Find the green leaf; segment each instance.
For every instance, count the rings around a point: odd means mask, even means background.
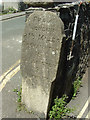
[[[54,118],[57,119],[62,118],[71,112],[71,109],[66,107],[64,106],[66,106],[66,102],[65,101],[68,97],[65,95],[64,95],[60,98],[56,97],[58,98],[54,99],[54,106],[53,104],[51,111],[50,109],[49,116],[50,118]]]
[[[15,88],[13,91],[14,92],[18,92],[18,89]]]

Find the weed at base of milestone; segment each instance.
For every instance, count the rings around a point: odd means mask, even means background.
[[[68,116],[70,112],[71,113],[73,110],[73,109],[66,107],[67,102],[66,104],[65,100],[68,98],[66,97],[68,96],[64,95],[60,98],[56,97],[58,98],[54,99],[54,106],[52,106],[52,109],[49,113],[50,120],[51,119],[55,119],[55,120],[63,118]]]
[[[13,91],[14,93],[15,91],[18,97],[17,99],[18,105],[16,111],[19,111],[24,110],[25,112],[34,114],[33,111],[28,111],[25,105],[23,103],[22,105],[21,99],[22,89],[22,85],[19,90],[15,88]]]
[[[73,100],[76,96],[78,91],[81,86],[81,78],[79,77],[74,81],[73,86],[73,91],[74,89],[73,98],[72,96]]]

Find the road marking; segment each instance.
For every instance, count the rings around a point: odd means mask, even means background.
[[[8,74],[0,85],[0,93],[2,90],[5,86],[8,81],[20,70],[20,65],[17,67]]]
[[[87,118],[89,119],[90,117],[90,111],[89,111],[86,117]]]
[[[81,118],[83,114],[88,106],[90,102],[90,95],[89,97],[81,111],[77,117],[77,118]]]
[[[20,64],[20,60],[18,60],[15,64],[10,67],[9,70],[7,70],[4,74],[0,76],[0,83],[4,77],[13,69],[19,64]]]

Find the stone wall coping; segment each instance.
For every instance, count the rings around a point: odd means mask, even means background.
[[[59,4],[54,7],[45,8],[41,7],[31,7],[25,10],[27,12],[34,10],[40,10],[45,11],[50,10],[54,10],[58,11],[62,8],[66,8],[74,6],[79,4],[81,1],[76,2],[68,3]],[[89,1],[85,1],[87,2],[82,2],[85,3],[89,3]]]

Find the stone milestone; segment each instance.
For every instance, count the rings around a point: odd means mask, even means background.
[[[26,106],[28,109],[38,114],[40,118],[41,117],[46,117],[50,100],[51,86],[53,81],[55,81],[57,73],[58,65],[60,57],[60,53],[62,44],[62,40],[64,36],[64,27],[63,23],[59,17],[54,13],[49,11],[39,11],[32,13],[28,18],[26,24],[23,36],[22,46],[21,57],[21,66],[22,84],[22,101]]]

